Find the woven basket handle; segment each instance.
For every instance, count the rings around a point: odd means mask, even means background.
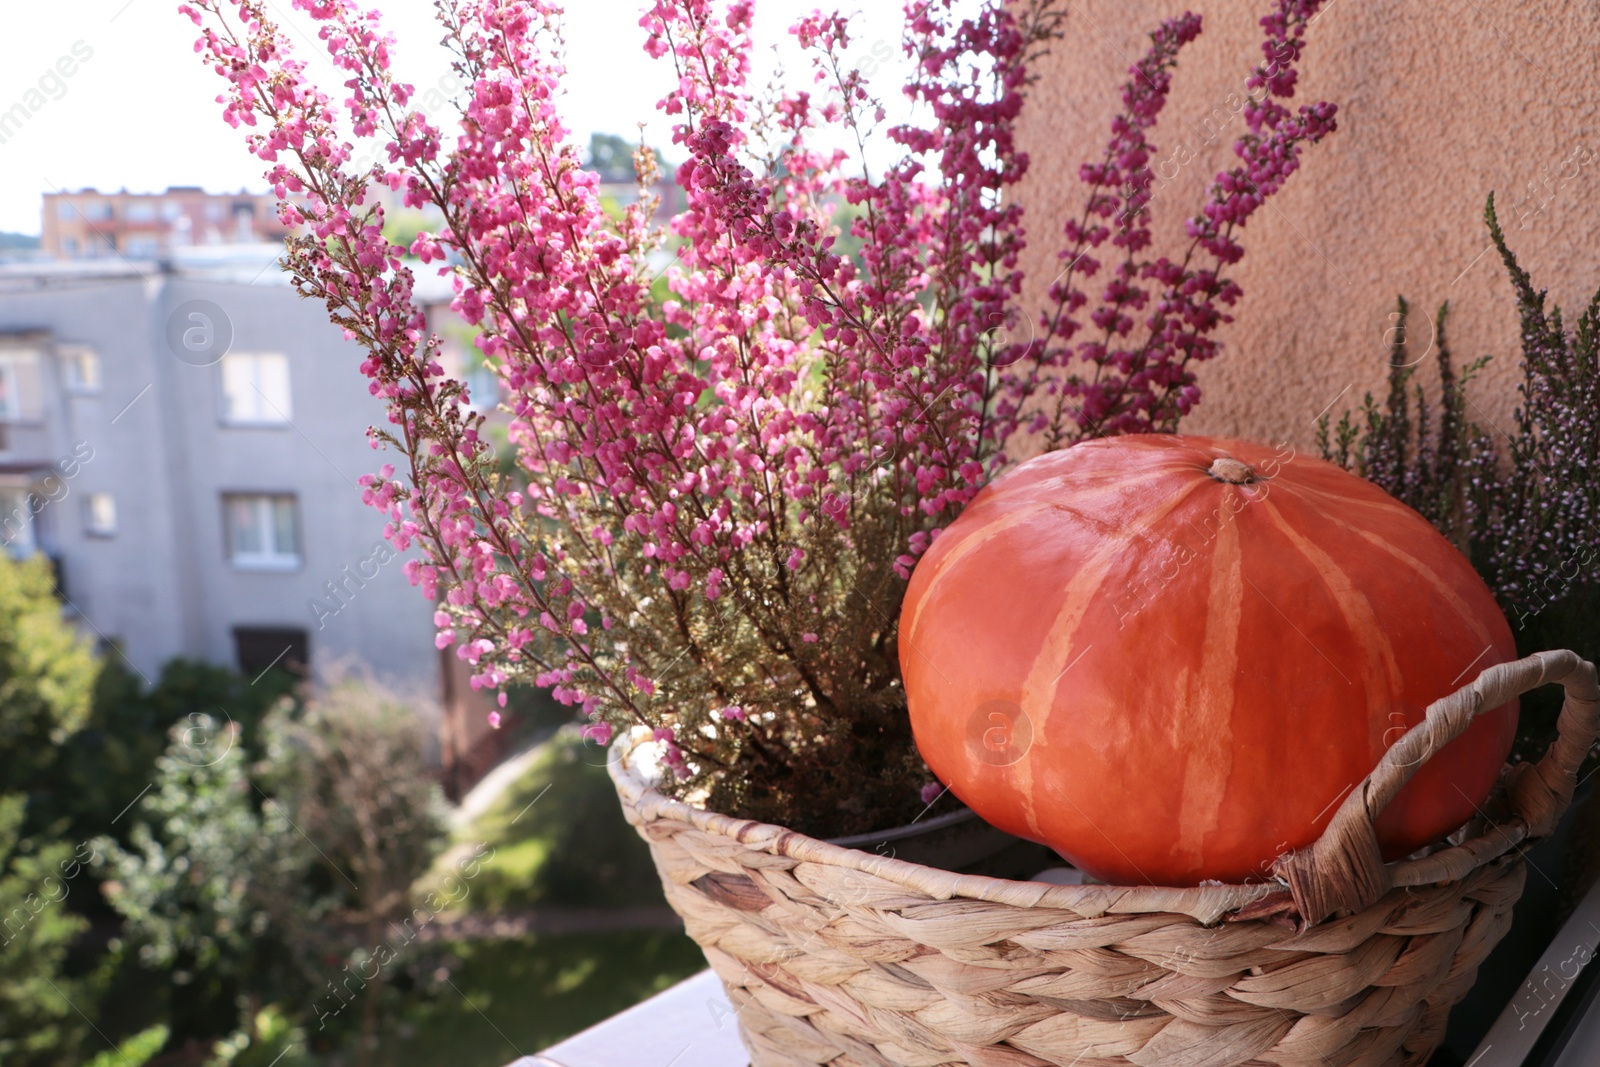
[[[1287,882],[1303,923],[1316,923],[1340,910],[1359,911],[1372,905],[1394,886],[1393,871],[1382,861],[1373,822],[1422,764],[1467,729],[1477,715],[1543,684],[1561,684],[1566,696],[1558,722],[1558,737],[1538,764],[1515,765],[1506,780],[1506,793],[1520,837],[1547,836],[1571,800],[1576,784],[1576,773],[1600,731],[1600,695],[1595,666],[1568,650],[1541,652],[1520,660],[1488,667],[1470,684],[1428,706],[1424,719],[1387,751],[1377,766],[1345,800],[1321,836],[1310,848],[1279,856],[1272,872]]]

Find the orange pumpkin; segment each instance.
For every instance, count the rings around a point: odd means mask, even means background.
[[[928,766],[966,803],[996,827],[1048,845],[1089,873],[1110,883],[1175,885],[1261,879],[1277,855],[1315,840],[1343,798],[1429,705],[1490,665],[1516,658],[1512,634],[1491,593],[1460,552],[1417,514],[1371,484],[1324,461],[1248,442],[1152,434],[1090,441],[1025,462],[980,492],[916,564],[903,609],[899,655],[915,738]],[[1376,823],[1386,858],[1405,855],[1463,825],[1491,788],[1514,739],[1516,704],[1493,710],[1421,768]]]

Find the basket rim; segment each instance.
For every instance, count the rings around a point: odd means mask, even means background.
[[[1060,909],[1090,918],[1108,914],[1175,913],[1210,924],[1232,913],[1241,920],[1304,910],[1290,882],[1275,871],[1272,881],[1242,884],[1214,883],[1191,887],[1083,885],[1058,885],[956,873],[829,843],[781,826],[719,814],[661,794],[635,767],[635,756],[656,746],[650,727],[637,726],[613,740],[607,758],[608,771],[621,800],[643,823],[670,820],[734,840],[747,847],[798,861],[856,870],[939,899],[963,898],[1030,908]],[[1492,821],[1462,842],[1417,859],[1405,859],[1381,865],[1390,889],[1457,881],[1514,849],[1531,835],[1529,824],[1517,814],[1497,823]],[[1488,668],[1480,678],[1517,666],[1536,671],[1540,683],[1582,665],[1593,687],[1594,668],[1569,651],[1539,653],[1516,663]],[[1512,775],[1502,774],[1485,804],[1507,795]],[[1345,799],[1347,807],[1359,803],[1360,787]],[[1310,857],[1314,845],[1295,854]],[[1317,914],[1304,926],[1326,918]]]
[[[1279,896],[1288,899],[1288,888],[1277,881],[1251,885],[1222,885],[1185,888],[1146,886],[1068,885],[1017,881],[973,874],[958,874],[896,858],[839,846],[775,824],[720,814],[661,794],[634,766],[636,754],[656,748],[650,728],[637,727],[613,741],[607,767],[623,803],[634,810],[644,822],[675,821],[734,840],[746,847],[795,860],[860,871],[939,899],[964,898],[1031,908],[1060,909],[1085,917],[1146,912],[1183,913],[1208,924],[1228,913]]]
[[[923,821],[916,821],[880,830],[823,839],[827,843],[848,848],[856,848],[861,844],[883,841],[891,842],[957,825],[981,818],[976,811],[964,805],[960,809]]]

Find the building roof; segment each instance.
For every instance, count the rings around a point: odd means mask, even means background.
[[[73,259],[23,259],[0,262],[0,293],[9,293],[78,287],[89,284],[173,275],[191,279],[260,286],[288,286],[290,277],[276,265],[283,253],[282,242],[185,247],[175,250],[160,259],[141,259],[118,255]],[[438,276],[436,267],[413,263],[417,301],[427,306],[449,303],[454,294],[450,278]]]

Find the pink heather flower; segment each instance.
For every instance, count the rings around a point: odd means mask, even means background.
[[[501,714],[497,711],[491,711],[488,715],[488,720],[490,727],[497,730],[501,727],[502,719]]]
[[[666,98],[683,207],[663,228],[645,203],[609,216],[564,122],[557,0],[445,0],[465,90],[447,128],[436,127],[391,70],[392,41],[355,0],[295,0],[340,76],[332,94],[314,85],[269,0],[189,0],[181,10],[201,27],[195,50],[223,82],[222,119],[245,132],[292,227],[286,269],[366,351],[359,369],[387,411],[368,443],[399,448],[405,461],[361,478],[362,501],[381,512],[407,578],[434,605],[438,648],[457,646],[479,689],[530,679],[596,720],[583,733],[605,744],[624,721],[652,726],[675,773],[688,774],[690,755],[672,738],[699,738],[719,704],[757,717],[810,688],[820,700],[853,700],[861,663],[881,652],[854,622],[866,587],[887,619],[931,540],[1034,434],[1052,448],[1092,435],[1170,428],[1201,399],[1196,377],[1242,294],[1227,272],[1242,256],[1241,228],[1335,126],[1333,104],[1288,107],[1317,0],[1264,0],[1262,63],[1252,74],[1233,168],[1217,175],[1174,256],[1156,249],[1150,215],[1161,203],[1154,133],[1180,52],[1202,29],[1193,13],[1163,22],[1130,72],[1103,157],[1083,167],[1085,205],[1063,228],[1060,271],[1037,318],[1021,301],[1029,236],[1017,190],[1030,165],[1016,138],[1032,56],[1064,30],[1030,0],[907,4],[903,46],[917,61],[904,88],[920,118],[890,128],[849,54],[849,20],[819,13],[798,18],[790,32],[811,61],[816,84],[763,98],[750,85],[752,3],[648,0],[640,19],[646,56],[674,68]],[[498,456],[463,384],[444,374],[441,345],[413,292],[416,269],[442,273],[510,412]],[[403,249],[388,243],[382,190],[441,219]],[[830,146],[872,137],[900,155],[883,170]],[[781,167],[768,168],[752,138],[783,147]],[[355,161],[352,136],[380,146],[375,162]],[[809,648],[824,630],[842,643],[836,657]],[[658,279],[649,267],[670,240],[673,263]],[[886,559],[863,559],[862,544],[886,545]],[[894,666],[870,671],[892,686]]]
[[[613,726],[607,722],[597,722],[586,725],[581,731],[581,735],[584,739],[593,741],[597,744],[604,747],[609,745],[613,734]]]
[[[920,797],[923,805],[929,805],[942,796],[946,789],[944,785],[936,780],[923,786],[920,791]]]
[[[1201,33],[1200,17],[1189,13],[1163,23],[1153,35],[1151,51],[1132,67],[1123,94],[1124,109],[1112,122],[1112,137],[1101,162],[1083,166],[1080,176],[1092,191],[1083,214],[1065,224],[1067,269],[1049,290],[1053,305],[1038,319],[1041,356],[1056,366],[1080,365],[1058,389],[1052,415],[1038,414],[1030,424],[1053,447],[1083,435],[1171,429],[1200,399],[1192,364],[1215,357],[1221,346],[1209,335],[1228,320],[1243,291],[1222,272],[1241,258],[1243,249],[1232,236],[1297,167],[1302,145],[1315,144],[1335,129],[1335,106],[1326,102],[1302,107],[1295,117],[1278,100],[1294,95],[1296,73],[1290,63],[1302,53],[1305,30],[1322,0],[1277,0],[1273,13],[1260,20],[1268,36],[1261,49],[1269,62],[1254,71],[1246,86],[1257,92],[1242,108],[1248,130],[1233,146],[1242,164],[1216,176],[1201,212],[1187,223],[1190,246],[1178,260],[1145,252],[1153,246],[1150,223],[1157,150],[1148,136],[1164,106],[1179,50]],[[1090,303],[1082,284],[1099,273],[1103,263],[1092,253],[1109,240],[1120,260],[1099,291],[1100,304],[1089,314],[1087,335],[1070,344],[1085,326],[1074,312]]]

